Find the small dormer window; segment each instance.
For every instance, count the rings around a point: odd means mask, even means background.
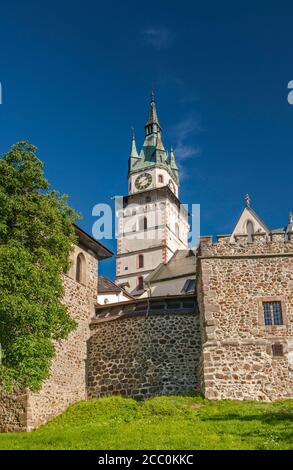
[[[158,182],[160,183],[164,183],[164,178],[162,174],[159,174],[158,177]]]
[[[195,279],[187,279],[182,289],[182,293],[186,293],[186,294],[190,293],[194,293],[195,291]]]

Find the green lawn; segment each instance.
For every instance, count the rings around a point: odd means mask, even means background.
[[[138,402],[134,400],[120,397],[111,397],[77,403],[51,422],[30,433],[13,433],[0,435],[0,449],[131,449],[233,449],[293,449],[293,400],[289,400],[272,403],[220,401],[209,401],[195,396],[164,396]]]

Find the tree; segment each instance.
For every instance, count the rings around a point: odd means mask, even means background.
[[[66,338],[76,325],[62,302],[63,293],[62,273],[69,269],[69,255],[76,240],[73,224],[78,217],[77,213],[67,205],[67,197],[49,189],[49,184],[43,173],[43,164],[36,155],[36,147],[26,142],[17,142],[0,160],[0,339],[1,347],[0,382],[2,387],[38,390],[49,373],[51,361],[54,356],[56,341]]]

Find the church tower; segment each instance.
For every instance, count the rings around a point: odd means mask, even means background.
[[[131,149],[128,164],[128,195],[123,197],[123,207],[118,213],[119,229],[117,244],[116,283],[124,286],[131,294],[136,296],[147,295],[147,286],[143,280],[161,263],[166,264],[177,250],[187,248],[189,231],[188,212],[181,204],[179,198],[179,170],[177,166],[173,148],[166,152],[162,139],[162,129],[158,118],[154,96],[152,92],[147,121],[145,125],[145,134],[144,141],[140,154],[137,150],[134,132],[132,136]]]

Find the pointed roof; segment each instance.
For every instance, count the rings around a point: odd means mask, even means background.
[[[151,124],[157,124],[161,130],[161,127],[159,123],[156,107],[154,95],[154,91],[152,91],[151,96],[150,106],[149,110],[148,117],[145,127]]]
[[[108,277],[99,275],[98,278],[98,295],[113,294],[118,294],[122,293],[122,294],[130,299],[133,299],[133,295],[132,297],[123,287],[118,285],[110,279]]]
[[[171,145],[170,154],[170,166],[172,170],[177,170],[178,172],[178,167],[176,163],[173,147]]]
[[[113,256],[113,252],[106,247],[78,226],[75,224],[73,224],[79,244],[91,250],[97,257],[97,259],[101,260],[109,258]]]
[[[251,207],[251,200],[248,194],[245,197],[245,207],[232,233],[231,237],[231,241],[233,241],[234,237],[238,235],[247,235],[247,222],[250,221],[253,223],[254,229],[254,233],[269,233],[270,231],[268,227],[258,215]]]
[[[175,158],[173,150],[170,159],[168,159],[168,154],[164,147],[162,139],[162,129],[159,123],[154,96],[154,92],[152,92],[147,123],[145,126],[145,136],[142,148],[139,155],[136,148],[134,134],[132,139],[131,152],[129,160],[129,173],[143,170],[151,167],[158,166],[167,170],[171,176],[178,182],[179,170],[176,164]]]
[[[162,263],[152,272],[146,277],[145,282],[150,283],[164,281],[176,278],[184,277],[189,276],[195,276],[196,272],[196,264],[197,260],[196,255],[196,250],[188,249],[181,250],[177,250],[168,262],[167,264]]]
[[[140,158],[137,151],[135,137],[134,128],[132,128],[132,138],[131,147],[130,158]]]

